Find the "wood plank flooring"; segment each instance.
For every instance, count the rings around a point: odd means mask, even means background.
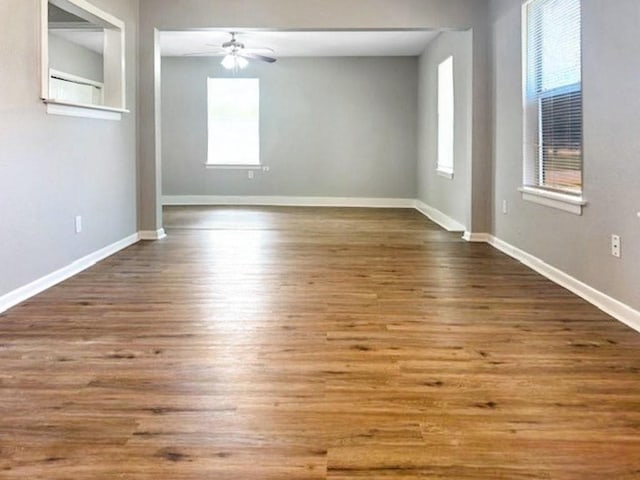
[[[335,480],[498,479],[640,479],[640,335],[489,246],[466,243],[455,234],[442,231],[413,210],[391,210],[287,208],[170,208],[165,211],[169,237],[161,242],[141,242],[0,316],[0,479],[44,480],[331,479]]]

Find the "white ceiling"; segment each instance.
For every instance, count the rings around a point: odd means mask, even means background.
[[[346,56],[415,56],[421,54],[428,43],[438,35],[438,31],[338,31],[252,31],[240,33],[237,37],[248,48],[267,47],[273,49],[275,57],[323,57]],[[204,57],[211,50],[230,39],[229,32],[213,30],[209,31],[165,31],[160,33],[161,56],[179,56],[203,52]]]

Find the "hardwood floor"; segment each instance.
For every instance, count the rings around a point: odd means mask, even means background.
[[[640,479],[640,335],[487,245],[465,243],[455,234],[442,231],[413,210],[257,208],[167,208],[168,239],[139,243],[0,316],[0,478],[37,480],[328,479],[340,480],[491,479]]]

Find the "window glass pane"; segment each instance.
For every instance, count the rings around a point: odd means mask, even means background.
[[[208,78],[208,164],[229,165],[259,165],[259,79],[227,79]]]
[[[580,0],[538,0],[531,3],[529,9],[529,30],[531,35],[530,52],[533,57],[533,78],[536,92],[542,92],[579,83],[581,79],[580,11]]]
[[[542,144],[541,153],[542,157],[539,163],[542,169],[541,176],[541,184],[547,187],[579,192],[582,184],[582,120],[580,115],[582,102],[580,91],[546,97],[540,100],[541,118],[541,135]]]
[[[581,0],[533,0],[526,5],[526,63],[525,142],[525,184],[579,194],[582,190],[582,102],[581,79]]]
[[[454,161],[454,95],[453,72],[453,58],[449,57],[439,65],[438,70],[438,157],[437,166],[438,170],[449,173],[453,173]]]

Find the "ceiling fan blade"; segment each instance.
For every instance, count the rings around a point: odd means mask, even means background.
[[[213,49],[211,50],[222,51],[229,51],[232,49],[223,47],[218,44],[206,43],[205,46],[210,47]]]
[[[202,52],[196,52],[183,54],[182,56],[225,56],[227,52],[204,51]]]
[[[253,53],[249,53],[245,51],[240,52],[238,55],[247,58],[261,61],[269,63],[273,63],[277,61],[275,58],[265,56]]]
[[[243,52],[259,54],[263,54],[274,55],[275,51],[271,48],[267,47],[251,47],[249,48],[245,48],[244,47]]]

